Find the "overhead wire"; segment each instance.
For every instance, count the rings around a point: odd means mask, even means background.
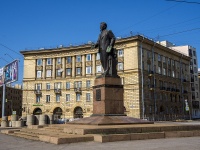
[[[146,21],[154,17],[159,15],[164,12],[168,11],[169,9],[173,8],[179,4],[175,4],[175,5],[169,7],[153,15],[142,20],[137,22],[138,23],[135,23],[132,25],[119,31],[116,32],[121,32],[125,30],[129,29],[136,25]]]
[[[200,2],[195,2],[182,0],[165,0],[168,1],[179,2],[192,4],[200,4]]]

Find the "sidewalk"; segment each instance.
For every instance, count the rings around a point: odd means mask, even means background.
[[[90,150],[107,150],[105,149],[114,150],[165,150],[198,150],[200,147],[200,137],[180,138],[161,139],[149,140],[126,141],[120,142],[99,143],[95,142],[90,142],[80,143],[68,144],[56,145],[42,142],[38,141],[34,141],[28,140],[21,138],[10,136],[3,134],[0,133],[0,150],[36,150],[40,149],[45,150],[81,150],[85,149]]]

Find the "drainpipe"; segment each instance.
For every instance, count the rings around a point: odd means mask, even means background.
[[[182,105],[183,109],[182,107],[183,111],[183,120],[185,118],[185,114],[184,105],[185,102],[184,99],[182,91],[183,93],[183,89],[182,85],[183,87],[182,81],[183,83],[182,78],[182,60],[183,54],[181,54],[180,65],[180,82],[181,80],[180,86],[181,84],[180,89],[180,95],[182,99],[183,104]]]
[[[154,58],[155,60],[154,55],[154,49],[156,42],[154,42],[154,44],[152,48],[152,57],[153,55],[152,60],[152,64],[153,78],[153,84],[155,87],[155,78],[154,65]],[[156,97],[155,96],[156,92],[154,87],[153,86],[154,90],[154,93],[153,91],[154,95],[153,97],[154,99],[154,119],[155,121],[156,111]]]
[[[141,93],[142,107],[142,119],[144,119],[144,109],[145,111],[144,102],[144,87],[143,82],[144,84],[144,80],[143,77],[144,79],[143,74],[143,62],[142,64],[143,60],[143,57],[142,44],[144,40],[144,36],[140,44],[140,53],[141,51],[140,59],[141,61],[140,62],[141,66],[140,64],[141,68],[140,67],[141,71],[141,87],[142,85],[141,89],[142,87]]]

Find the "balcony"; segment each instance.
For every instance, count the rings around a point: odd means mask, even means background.
[[[43,92],[39,89],[37,89],[33,92],[37,95],[41,95],[42,93]]]
[[[59,88],[55,89],[54,88],[54,92],[57,94],[61,94],[61,89],[57,89]]]
[[[81,91],[82,93],[81,88],[77,87],[79,88],[74,88],[74,91],[77,93],[81,93]]]

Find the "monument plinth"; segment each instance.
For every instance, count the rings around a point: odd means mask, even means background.
[[[95,79],[93,89],[93,115],[91,116],[115,116],[124,115],[123,93],[123,86],[121,83],[121,78],[105,77],[101,77],[103,78],[99,78]]]

